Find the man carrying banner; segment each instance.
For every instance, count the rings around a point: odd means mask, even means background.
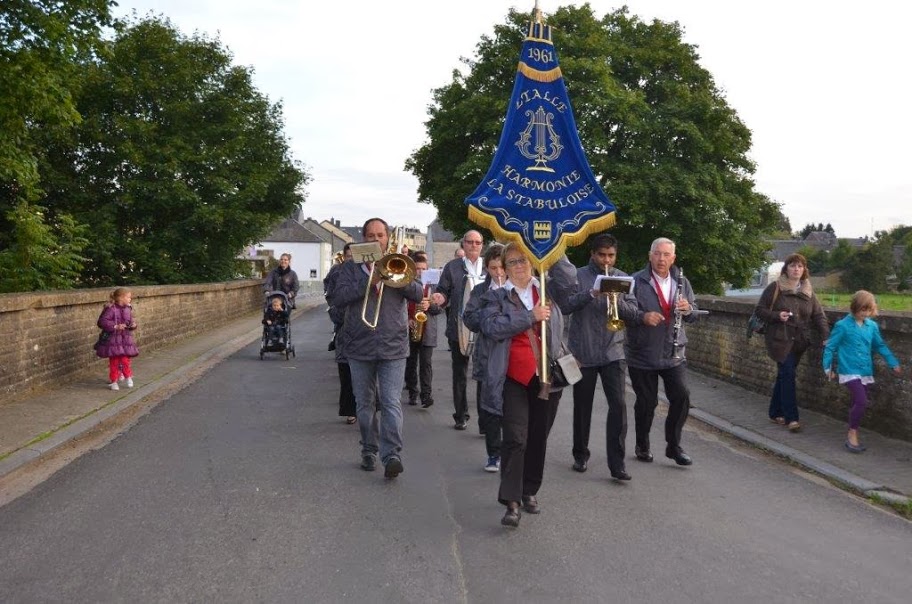
[[[484,240],[477,230],[468,230],[461,240],[461,248],[465,253],[464,258],[454,258],[444,266],[436,290],[431,299],[437,306],[447,306],[447,321],[445,333],[451,350],[452,368],[452,383],[454,407],[454,429],[465,430],[469,419],[467,395],[467,372],[473,334],[465,327],[462,316],[463,309],[473,288],[484,280],[484,271],[481,253]],[[476,404],[478,399],[476,392]]]
[[[627,276],[615,267],[618,244],[616,238],[609,234],[600,234],[592,239],[590,246],[590,263],[577,271],[578,293],[571,297],[568,310],[572,312],[569,334],[569,347],[581,367],[582,379],[573,386],[573,469],[578,472],[586,472],[590,451],[588,447],[594,394],[597,380],[600,376],[608,407],[606,426],[606,448],[609,471],[612,477],[618,480],[630,480],[624,463],[627,420],[625,397],[626,362],[624,355],[624,330],[612,325],[613,331],[608,325],[612,312],[609,306],[611,298],[592,289],[599,276]],[[617,295],[617,316],[624,322],[635,321],[637,312],[635,299],[629,295]]]
[[[395,478],[404,470],[401,459],[403,418],[400,399],[409,347],[407,316],[407,301],[420,303],[422,299],[422,287],[419,281],[413,281],[401,288],[381,287],[380,271],[372,271],[370,263],[354,257],[352,262],[344,262],[338,270],[335,287],[328,293],[327,300],[330,305],[344,310],[342,337],[350,368],[361,438],[362,470],[375,471],[378,452],[385,469],[385,478]],[[387,223],[379,218],[370,218],[362,227],[362,237],[365,242],[377,242],[383,252],[387,250],[389,235]],[[380,304],[375,328],[367,324],[362,316],[367,308],[374,309]],[[377,400],[379,400],[380,419],[377,418]],[[364,305],[366,295],[372,304]]]
[[[680,446],[682,432],[690,407],[683,350],[686,343],[683,322],[695,322],[698,318],[690,284],[675,264],[675,243],[668,238],[658,238],[651,244],[648,267],[634,274],[634,294],[638,306],[636,320],[629,324],[625,350],[631,382],[636,396],[634,408],[636,440],[635,455],[639,461],[653,462],[653,455],[650,449],[650,432],[658,399],[658,377],[662,378],[669,407],[665,423],[666,456],[682,466],[691,466],[692,460]]]

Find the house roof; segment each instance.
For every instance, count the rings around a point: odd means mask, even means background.
[[[273,229],[262,241],[277,242],[308,243],[321,243],[323,240],[303,225],[292,218],[288,218]]]
[[[449,242],[454,242],[458,240],[455,235],[444,228],[440,223],[438,219],[435,219],[428,227],[429,237],[434,243]]]

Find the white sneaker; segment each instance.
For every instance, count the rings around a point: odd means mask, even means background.
[[[116,381],[109,384],[109,388],[114,391],[118,391],[120,389],[118,384]]]
[[[126,378],[126,387],[132,388],[134,385],[134,383],[132,377],[128,377],[130,378]]]

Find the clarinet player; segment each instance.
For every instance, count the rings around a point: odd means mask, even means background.
[[[662,379],[669,406],[665,423],[666,457],[683,466],[692,465],[692,459],[681,447],[682,430],[690,408],[689,391],[686,384],[686,367],[684,357],[686,338],[684,323],[697,321],[698,315],[691,286],[675,263],[675,243],[667,238],[661,237],[652,242],[646,267],[633,275],[637,312],[636,321],[628,323],[625,346],[629,375],[636,398],[634,408],[636,441],[635,458],[644,462],[653,462],[653,456],[650,445],[650,432],[658,399],[658,378]]]

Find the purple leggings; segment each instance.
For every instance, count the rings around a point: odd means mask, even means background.
[[[868,402],[868,385],[862,383],[860,379],[856,379],[845,383],[845,387],[849,390],[852,401],[852,406],[849,413],[849,429],[854,430],[858,430]]]

